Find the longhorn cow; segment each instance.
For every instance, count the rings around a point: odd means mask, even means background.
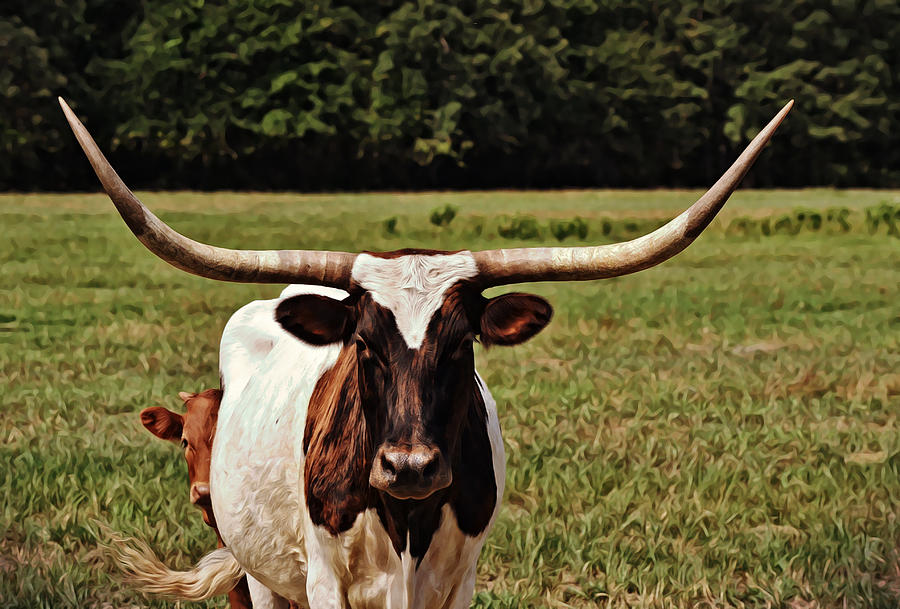
[[[686,248],[708,225],[751,166],[790,109],[789,102],[757,136],[714,186],[685,212],[652,233],[625,243],[584,247],[528,248],[448,252],[405,250],[387,253],[294,250],[262,251],[230,250],[198,243],[174,231],[145,208],[113,170],[75,114],[60,100],[68,121],[108,195],[131,230],[148,249],[172,265],[200,276],[223,281],[296,284],[275,300],[251,302],[232,317],[223,333],[220,364],[224,391],[211,465],[212,506],[226,547],[209,554],[190,572],[174,573],[159,567],[154,557],[130,557],[133,576],[147,587],[193,599],[224,593],[246,572],[272,591],[268,600],[254,594],[254,606],[275,605],[287,598],[302,607],[467,608],[473,595],[476,560],[500,505],[506,472],[496,404],[475,370],[473,344],[517,345],[537,334],[551,320],[551,305],[535,295],[512,293],[488,299],[481,295],[486,288],[524,282],[602,279],[636,272],[660,263]]]

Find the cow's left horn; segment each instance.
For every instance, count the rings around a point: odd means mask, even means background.
[[[296,250],[235,250],[211,246],[190,239],[175,231],[150,212],[134,195],[107,161],[89,133],[63,99],[59,97],[59,102],[74,133],[105,190],[126,223],[138,239],[152,252],[170,264],[185,271],[211,279],[249,283],[308,283],[343,288],[350,286],[350,274],[356,255],[343,252]]]
[[[709,224],[749,169],[793,105],[791,100],[752,141],[735,162],[701,198],[683,213],[655,231],[631,241],[601,246],[503,249],[478,252],[473,253],[477,264],[479,284],[485,287],[515,283],[538,281],[587,280],[613,277],[643,270],[665,261],[687,247]]]

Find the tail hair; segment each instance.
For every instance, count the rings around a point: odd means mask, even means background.
[[[198,601],[225,594],[231,591],[245,573],[228,548],[219,548],[205,555],[190,571],[174,571],[161,562],[152,549],[144,542],[138,539],[122,537],[110,532],[107,548],[124,574],[124,581],[145,594],[189,601]]]

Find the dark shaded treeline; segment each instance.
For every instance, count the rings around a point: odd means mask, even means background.
[[[430,188],[692,186],[709,184],[788,98],[798,100],[793,112],[747,182],[757,186],[896,186],[900,181],[900,7],[896,0],[732,2],[721,1],[473,0],[397,4],[376,0],[306,3],[271,0],[184,1],[9,0],[0,7],[0,121],[3,161],[0,165],[0,190],[96,189],[95,182],[56,104],[55,95],[64,95],[129,182],[136,187],[331,190]]]

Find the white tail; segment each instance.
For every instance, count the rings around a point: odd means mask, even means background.
[[[226,594],[231,591],[245,573],[228,548],[220,548],[205,555],[194,568],[188,571],[173,571],[162,563],[150,547],[142,541],[132,538],[123,538],[112,533],[108,547],[119,566],[125,574],[125,580],[142,592],[151,595],[191,601],[199,601],[215,596]]]

